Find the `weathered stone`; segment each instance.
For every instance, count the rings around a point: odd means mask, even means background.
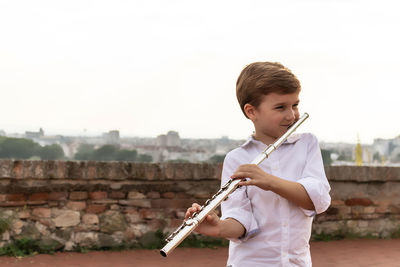
[[[2,233],[2,237],[1,240],[6,241],[10,240],[10,235],[9,231],[6,231]]]
[[[33,201],[47,201],[49,197],[49,193],[34,193],[29,196],[28,200]]]
[[[69,209],[78,211],[83,210],[86,208],[86,202],[80,201],[69,201],[66,206]]]
[[[87,214],[88,213],[98,214],[101,213],[105,211],[107,207],[107,205],[101,204],[89,204],[86,210]]]
[[[148,226],[151,231],[155,231],[159,230],[164,229],[167,224],[165,220],[161,219],[153,219],[147,222]]]
[[[107,233],[111,233],[119,231],[125,231],[127,227],[127,224],[124,216],[121,214],[117,212],[111,211],[109,211],[104,214],[100,216],[100,226],[101,232]]]
[[[68,192],[51,192],[48,197],[49,200],[59,201],[62,200],[66,200],[68,197]]]
[[[21,231],[19,235],[18,233],[15,238],[18,239],[25,238],[29,238],[35,240],[41,239],[40,238],[41,234],[32,222],[29,222],[23,226]]]
[[[17,193],[13,194],[7,194],[7,201],[25,201],[27,200],[27,196],[24,194],[20,193]]]
[[[155,199],[160,198],[160,193],[158,192],[152,191],[147,193],[147,198],[153,198]]]
[[[152,219],[157,218],[157,213],[155,211],[148,209],[141,209],[140,212],[140,217],[144,219]]]
[[[346,205],[349,206],[354,206],[358,205],[363,206],[369,206],[373,204],[373,203],[370,199],[364,198],[353,198],[351,199],[347,199],[345,202]]]
[[[62,211],[61,214],[56,217],[53,221],[56,227],[67,227],[74,226],[80,223],[80,214],[78,211],[64,210],[66,211]]]
[[[98,243],[98,235],[97,233],[89,232],[79,232],[74,234],[73,239],[75,242],[76,243],[83,247],[93,247],[97,245]]]
[[[91,192],[89,193],[89,197],[91,200],[95,200],[106,199],[108,195],[107,192]]]
[[[91,203],[96,204],[118,204],[118,201],[120,200],[106,199],[103,199],[99,200],[92,200]]]
[[[11,223],[11,230],[16,233],[21,233],[22,229],[22,227],[26,224],[21,220],[13,220]]]
[[[364,213],[371,214],[375,212],[375,207],[371,206],[367,207],[364,208]]]
[[[159,246],[160,240],[160,239],[154,231],[152,231],[145,233],[139,240],[139,242],[143,247],[148,248],[155,247]]]
[[[107,248],[118,247],[116,246],[120,245],[112,236],[107,234],[99,233],[98,236],[98,241],[99,247],[103,248]]]
[[[334,200],[331,200],[331,206],[336,206],[345,205],[344,201],[343,200],[339,200],[338,199]]]
[[[164,192],[166,193],[162,193],[161,196],[162,198],[173,199],[175,197],[175,193],[173,192]]]
[[[110,209],[113,210],[120,210],[121,209],[119,205],[117,204],[112,204],[111,206],[110,204]]]
[[[36,216],[40,218],[50,218],[51,214],[51,210],[48,208],[35,208],[34,210],[33,208],[32,215],[35,216]]]
[[[113,191],[111,192],[109,197],[112,199],[124,199],[126,194],[123,192],[117,191]]]
[[[119,204],[123,205],[139,207],[148,208],[152,207],[151,206],[151,202],[149,200],[145,199],[131,199],[129,200],[119,200]]]
[[[75,249],[75,245],[72,241],[68,241],[65,243],[64,250],[67,251],[73,251]]]
[[[135,211],[132,211],[130,212],[125,215],[129,223],[137,223],[142,221],[142,217],[140,216],[139,212]]]
[[[30,218],[30,210],[24,209],[26,210],[19,211],[18,214],[18,218],[22,219],[26,219]]]
[[[57,228],[55,231],[56,236],[64,240],[69,240],[71,238],[73,230],[70,228]]]
[[[41,250],[42,251],[48,251],[50,252],[55,251],[61,249],[64,245],[60,242],[56,240],[46,236],[39,240],[37,244]]]
[[[88,199],[88,192],[71,192],[69,198],[72,200],[84,200]]]
[[[99,219],[97,215],[93,214],[84,214],[82,217],[82,222],[85,224],[93,225],[94,224],[99,224]]]
[[[147,197],[144,194],[136,191],[131,191],[133,192],[129,192],[128,195],[128,199],[144,199]]]
[[[43,236],[48,236],[50,233],[47,228],[46,226],[39,222],[37,222],[36,221],[35,226],[38,230]]]

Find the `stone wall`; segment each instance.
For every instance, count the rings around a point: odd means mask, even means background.
[[[221,164],[146,164],[122,162],[22,161],[0,160],[0,247],[18,238],[27,237],[40,240],[46,243],[53,242],[61,249],[71,250],[77,247],[113,247],[123,244],[136,244],[147,233],[160,229],[171,232],[181,224],[186,208],[194,202],[202,203],[220,188]],[[385,238],[400,228],[400,167],[365,167],[331,166],[326,169],[332,188],[332,206],[324,213],[316,216],[313,226],[313,234],[322,234],[353,233],[361,235],[371,234]]]

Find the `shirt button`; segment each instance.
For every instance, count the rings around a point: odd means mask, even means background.
[[[287,222],[284,222],[283,225],[285,227],[289,226],[288,225]]]

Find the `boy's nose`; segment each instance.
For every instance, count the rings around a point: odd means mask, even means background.
[[[286,116],[286,119],[289,121],[296,120],[298,117],[298,112],[295,110],[289,110]]]

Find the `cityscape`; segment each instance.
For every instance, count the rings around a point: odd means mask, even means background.
[[[112,130],[97,136],[79,136],[47,135],[41,127],[37,132],[27,131],[23,133],[9,133],[0,129],[0,145],[3,138],[27,139],[43,147],[58,146],[60,151],[58,157],[49,159],[80,160],[127,160],[143,162],[185,162],[196,163],[207,162],[211,163],[222,162],[226,154],[231,150],[243,144],[245,140],[234,140],[225,135],[215,139],[197,139],[181,138],[178,132],[172,130],[154,137],[121,137],[119,130]],[[400,166],[400,135],[390,139],[375,138],[372,144],[348,143],[336,143],[320,141],[321,150],[325,165],[362,165],[385,166]],[[32,156],[26,159],[43,159],[43,157]],[[90,156],[96,149],[99,156]],[[117,153],[121,156],[109,157]]]

